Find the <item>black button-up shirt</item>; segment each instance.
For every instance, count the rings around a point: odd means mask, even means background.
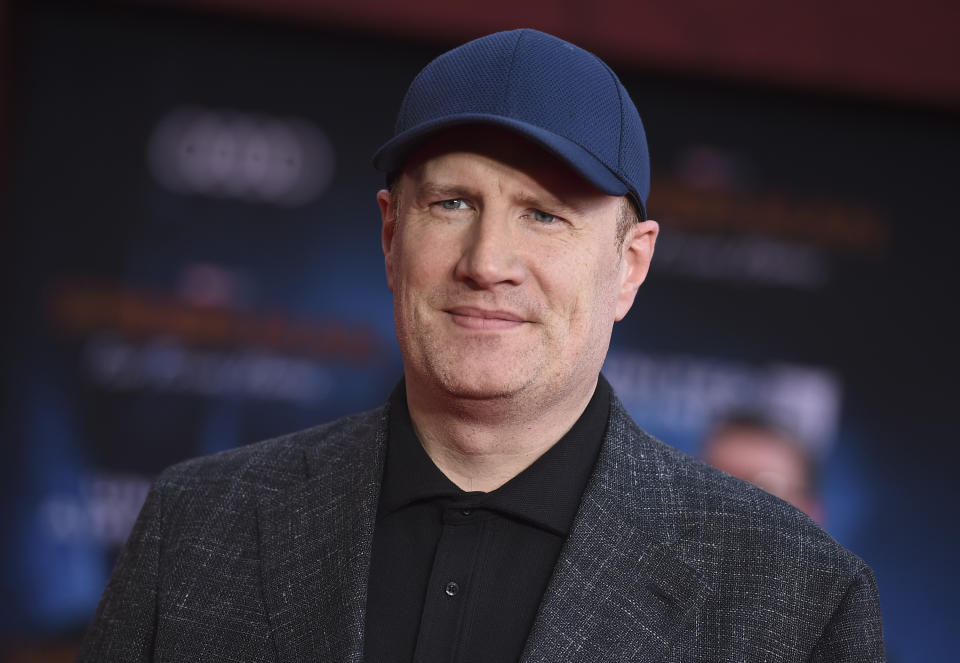
[[[402,661],[468,663],[518,661],[565,537],[570,528],[600,448],[609,413],[610,389],[602,375],[591,401],[571,430],[528,468],[496,490],[487,493],[462,491],[434,465],[414,433],[402,384],[391,395],[390,428],[384,477],[379,501],[368,590],[365,638],[365,660],[369,663]]]

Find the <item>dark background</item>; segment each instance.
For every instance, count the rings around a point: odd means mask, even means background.
[[[307,426],[382,402],[401,373],[380,252],[375,190],[383,184],[368,158],[387,136],[407,82],[430,58],[462,40],[497,29],[526,25],[556,32],[608,57],[634,98],[647,128],[654,168],[650,212],[663,228],[651,275],[628,318],[617,326],[605,372],[641,426],[694,455],[708,423],[728,410],[751,406],[796,429],[823,465],[824,526],[877,571],[891,661],[951,659],[955,621],[957,517],[955,406],[956,156],[960,151],[960,59],[942,35],[957,11],[933,0],[913,6],[911,14],[873,3],[869,21],[854,0],[776,14],[755,2],[748,16],[693,3],[688,7],[542,2],[520,8],[494,1],[481,16],[426,2],[399,8],[370,0],[336,8],[329,2],[239,2],[17,3],[1,5],[0,190],[4,301],[2,514],[0,635],[7,660],[69,660],[153,476],[170,463]],[[889,34],[899,35],[900,53],[891,53]]]

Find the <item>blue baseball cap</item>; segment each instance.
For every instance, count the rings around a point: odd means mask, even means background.
[[[414,150],[428,137],[441,130],[460,125],[475,124],[495,125],[517,132],[550,151],[606,195],[628,195],[637,207],[640,219],[644,221],[650,186],[649,156],[643,124],[631,98],[614,72],[597,56],[556,37],[531,29],[519,29],[491,34],[464,44],[433,59],[415,78],[408,89],[398,115],[393,138],[383,144],[373,157],[373,166],[391,176],[398,173]]]

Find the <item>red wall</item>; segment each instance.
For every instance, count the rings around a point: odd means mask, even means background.
[[[460,3],[443,0],[138,0],[146,3],[268,14],[332,26],[434,39],[452,43],[499,29],[531,26],[562,36],[618,63],[654,69],[716,75],[814,90],[892,99],[914,105],[960,109],[960,4],[952,0],[915,0],[896,2],[877,0],[808,0],[793,2],[758,0],[715,1],[711,0],[490,0]]]

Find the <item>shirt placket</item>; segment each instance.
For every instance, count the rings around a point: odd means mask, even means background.
[[[484,520],[474,509],[461,505],[451,505],[443,510],[443,525],[426,590],[414,659],[415,663],[429,663],[437,661],[457,662],[476,596],[477,586],[476,571],[482,548]]]

